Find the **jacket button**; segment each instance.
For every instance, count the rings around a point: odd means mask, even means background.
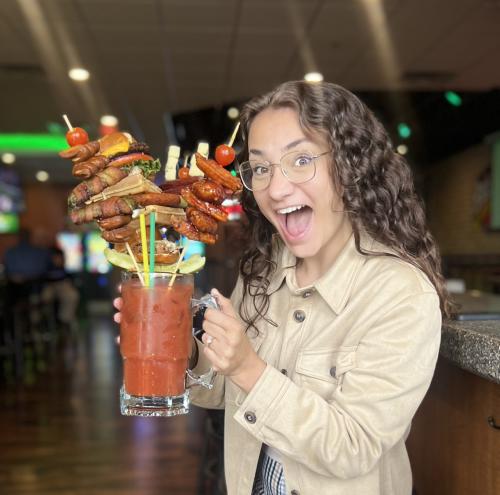
[[[308,298],[312,295],[312,291],[308,290],[306,290],[302,295],[303,298]]]
[[[291,495],[300,495],[299,491],[295,490],[292,490],[291,493]]]
[[[334,366],[330,368],[330,372],[329,372],[332,377],[335,378],[336,378],[336,366]]]
[[[283,375],[287,376],[287,370],[285,369],[281,369],[280,371]]]
[[[306,317],[305,314],[305,312],[301,310],[296,310],[293,315],[293,317],[295,321],[300,323],[304,321]]]
[[[254,424],[256,421],[256,416],[254,412],[248,411],[249,412],[245,412],[244,417],[247,422],[251,424]]]

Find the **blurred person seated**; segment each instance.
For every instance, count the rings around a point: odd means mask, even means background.
[[[59,322],[66,326],[70,326],[75,321],[77,308],[79,303],[79,294],[73,283],[72,279],[65,268],[65,263],[64,252],[59,248],[54,246],[49,249],[50,257],[49,265],[41,295],[41,299],[44,304],[57,304],[57,317]]]
[[[42,247],[37,246],[32,243],[30,230],[24,228],[20,230],[18,235],[19,239],[17,244],[7,250],[4,257],[4,270],[7,283],[7,297],[12,309],[20,302],[32,303],[38,296],[41,290],[42,284],[48,270],[50,259],[48,250]]]

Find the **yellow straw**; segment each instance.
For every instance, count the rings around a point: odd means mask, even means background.
[[[126,248],[129,254],[132,259],[133,263],[135,267],[142,286],[146,285],[145,284],[142,274],[141,275],[140,270],[134,255],[128,242],[125,243],[126,247]]]
[[[228,146],[232,146],[236,137],[238,131],[240,126],[240,122],[238,122],[236,126],[228,143]]]
[[[174,271],[174,273],[169,283],[169,287],[172,287],[174,283],[181,261],[182,263],[183,258],[187,251],[187,249],[190,243],[190,240],[188,239],[184,247],[176,265]]]
[[[149,272],[150,274],[154,273],[155,267],[155,245],[156,237],[155,233],[156,215],[155,211],[151,211],[149,221],[150,219],[150,263]],[[152,274],[150,277],[150,285],[153,286],[154,284],[154,277]]]
[[[144,213],[140,213],[140,223],[141,245],[142,249],[144,274],[145,284],[148,288],[150,286],[149,269],[148,254],[146,232],[146,226],[145,217]]]

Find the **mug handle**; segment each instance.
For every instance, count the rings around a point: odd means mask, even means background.
[[[220,307],[215,298],[211,294],[207,294],[199,299],[192,299],[193,325],[192,333],[194,337],[200,341],[204,333],[202,326],[205,312],[207,308],[220,309]],[[212,389],[216,373],[212,367],[205,374],[197,375],[191,370],[187,369],[186,389],[187,388],[198,385],[208,389]]]

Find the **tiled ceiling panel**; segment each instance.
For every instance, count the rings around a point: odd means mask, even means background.
[[[500,3],[496,0],[41,0],[32,2],[33,8],[23,12],[21,5],[28,5],[27,0],[0,0],[0,129],[5,131],[18,129],[43,130],[46,122],[57,118],[63,112],[70,112],[75,121],[95,124],[101,112],[115,112],[127,127],[139,129],[152,144],[165,147],[163,116],[166,112],[185,112],[240,101],[267,90],[284,80],[301,78],[306,70],[320,69],[326,78],[355,90],[387,90],[394,86],[410,89],[435,89],[450,85],[457,89],[477,90],[500,87],[500,66],[497,62],[500,45]],[[454,75],[450,81],[431,79],[424,82],[402,78],[406,73],[444,72]],[[67,77],[67,69],[75,65],[84,65],[92,72],[88,83],[76,83]],[[45,30],[49,39],[37,38],[28,21],[29,17]],[[392,83],[385,65],[388,59],[392,64]],[[388,54],[381,51],[387,40],[390,44]]]

